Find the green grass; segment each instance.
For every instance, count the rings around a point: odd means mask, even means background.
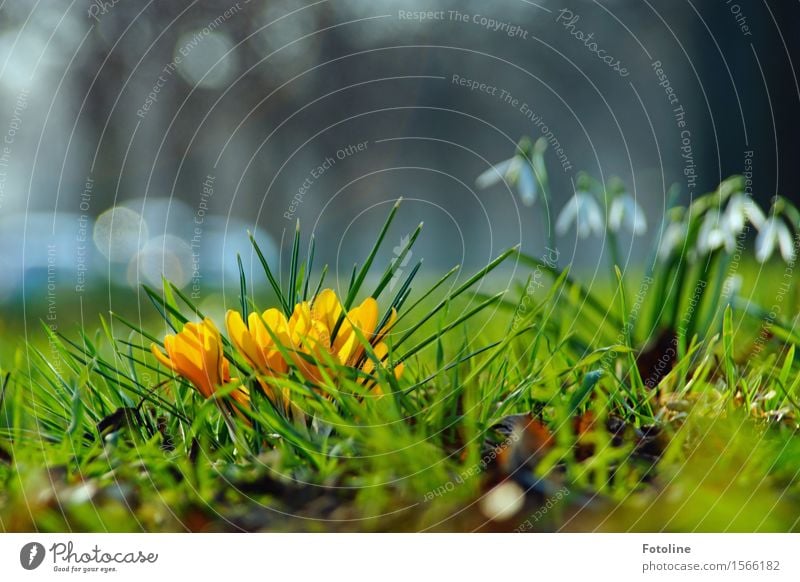
[[[378,298],[384,322],[392,306],[401,315],[390,337],[390,360],[374,377],[382,396],[369,392],[353,371],[313,386],[296,372],[270,381],[290,392],[295,411],[286,412],[263,396],[244,360],[226,342],[226,352],[239,376],[250,386],[252,408],[236,413],[222,400],[204,400],[190,385],[156,364],[148,349],[168,331],[204,314],[181,292],[166,282],[162,291],[146,289],[158,320],[143,329],[114,314],[79,334],[53,334],[44,326],[29,343],[0,354],[0,529],[7,531],[324,531],[513,530],[527,522],[526,530],[797,531],[800,512],[800,441],[797,437],[800,382],[794,348],[800,340],[791,323],[800,306],[794,277],[775,312],[776,289],[762,282],[780,279],[787,267],[773,262],[764,274],[753,261],[741,260],[742,287],[735,295],[722,293],[731,260],[722,249],[694,262],[681,255],[651,261],[641,274],[611,269],[604,289],[587,288],[577,274],[510,249],[478,272],[427,273],[415,265],[391,294],[388,286],[402,260],[377,265],[378,250],[401,206],[397,204],[353,275],[343,302],[349,307],[369,295]],[[284,287],[265,259],[263,281],[240,279],[241,311],[247,312],[275,306],[289,313],[295,301],[312,298],[322,286],[333,286],[313,264],[313,241],[305,241],[298,227]],[[496,269],[516,261],[531,275],[497,296],[478,292],[501,279]],[[491,520],[501,481],[522,497],[508,517]],[[399,360],[407,367],[399,381],[389,372]],[[719,191],[694,203],[707,204]],[[530,287],[533,276],[547,283]]]

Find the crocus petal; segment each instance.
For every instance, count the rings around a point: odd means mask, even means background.
[[[360,338],[380,347],[382,354],[388,354],[386,346],[380,341],[397,319],[396,311],[392,309],[386,323],[378,331],[379,311],[377,301],[370,296],[350,311],[342,321],[332,343],[332,334],[343,312],[343,307],[333,290],[327,289],[318,294],[312,302],[304,301],[296,304],[289,320],[278,309],[269,309],[261,315],[251,313],[246,324],[236,311],[229,311],[226,316],[226,323],[233,345],[260,375],[256,379],[269,398],[288,407],[292,406],[287,391],[278,389],[269,381],[275,374],[287,372],[290,365],[309,382],[318,383],[328,378],[335,379],[341,366],[365,368],[367,358],[363,357],[365,347]],[[163,357],[204,394],[212,394],[216,385],[229,383],[228,363],[223,354],[220,334],[209,320],[201,324],[187,325],[175,356]],[[244,402],[248,392],[244,388],[242,394],[237,393],[232,395],[235,400]],[[393,372],[399,376],[404,368],[398,365]]]
[[[321,321],[329,330],[333,330],[342,312],[342,307],[335,293],[332,289],[325,289],[319,293],[313,302],[312,309],[312,317],[317,320]]]
[[[217,387],[231,380],[227,361],[222,353],[221,337],[218,330],[209,318],[200,323],[187,323],[179,334],[166,336],[164,343],[167,354],[162,353],[156,345],[151,346],[151,350],[158,361],[167,366],[193,384],[198,391],[206,398],[211,397]]]
[[[348,313],[348,317],[368,340],[372,338],[378,323],[378,304],[374,298],[368,297],[362,303],[362,304]]]
[[[226,314],[226,326],[232,342],[237,349],[253,368],[259,370],[263,368],[265,361],[259,348],[250,330],[254,328],[253,316],[258,317],[257,314],[251,314],[249,318],[249,330],[239,312],[230,309]]]
[[[336,354],[338,359],[341,364],[345,365],[356,362],[351,361],[356,359],[354,354],[359,346],[356,334],[351,330],[347,337],[340,345]]]
[[[288,326],[291,336],[292,344],[299,345],[311,326],[312,316],[310,304],[307,302],[301,302],[296,305],[292,314],[288,322]]]
[[[283,345],[287,346],[291,344],[291,336],[287,319],[283,313],[277,309],[271,308],[262,313],[255,331],[251,325],[251,331],[255,332],[255,338],[262,350],[264,350],[274,345],[276,340]]]
[[[390,313],[388,319],[379,332],[375,335],[374,342],[381,342],[385,337],[387,333],[391,330],[398,318],[397,312],[395,308],[392,308]]]
[[[379,362],[383,362],[386,358],[388,354],[388,346],[384,343],[380,343],[374,347],[373,352],[376,358]],[[368,374],[370,374],[375,371],[375,366],[374,362],[372,358],[368,358],[363,367],[363,371]]]
[[[174,364],[170,358],[162,352],[155,342],[151,346],[151,351],[158,361],[163,365],[173,370],[173,371],[177,371]],[[174,336],[167,336],[164,341],[165,345],[172,340]]]

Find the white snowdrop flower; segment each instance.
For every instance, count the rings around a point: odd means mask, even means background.
[[[674,250],[682,246],[687,233],[687,226],[683,221],[671,222],[664,231],[662,238],[661,245],[659,249],[659,255],[662,260],[665,260],[671,256]]]
[[[765,222],[756,239],[756,257],[758,261],[762,263],[770,259],[777,246],[784,261],[791,264],[795,259],[795,251],[793,238],[791,232],[786,224],[776,216],[773,215]]]
[[[531,206],[535,203],[537,195],[537,182],[531,165],[526,160],[521,166],[518,174],[517,187],[522,203],[526,206]]]
[[[644,234],[647,229],[647,224],[644,212],[633,196],[626,192],[615,197],[612,202],[609,210],[608,221],[608,226],[611,231],[617,232],[623,227],[630,232],[638,236]]]
[[[538,191],[537,180],[529,162],[522,155],[516,155],[493,166],[479,175],[476,179],[476,186],[481,189],[486,189],[504,180],[508,184],[516,187],[524,206],[531,206],[535,203]]]
[[[724,218],[728,227],[735,236],[743,231],[745,226],[748,221],[757,229],[761,229],[766,219],[760,207],[750,198],[742,193],[737,193],[732,196],[727,207]]]
[[[732,253],[735,249],[736,245],[735,234],[728,226],[721,213],[717,210],[713,210],[706,213],[698,233],[697,248],[701,255],[724,247],[727,253]]]
[[[723,296],[729,298],[734,296],[738,294],[741,290],[743,282],[742,276],[738,274],[734,274],[727,277],[723,283],[722,292]]]
[[[603,214],[597,201],[590,193],[583,191],[578,191],[563,208],[556,222],[556,232],[561,235],[565,234],[573,223],[575,224],[578,238],[586,238],[593,234],[601,237],[604,231]]]
[[[481,189],[486,189],[496,184],[502,180],[511,181],[512,175],[516,173],[520,160],[519,156],[515,156],[511,158],[498,163],[482,173],[476,179],[476,186]]]

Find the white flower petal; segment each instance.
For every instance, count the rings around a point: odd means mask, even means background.
[[[668,225],[665,230],[663,235],[659,253],[661,259],[665,261],[685,238],[686,226],[680,222],[673,222]]]
[[[513,158],[499,163],[480,174],[475,180],[476,186],[480,189],[485,189],[490,187],[505,179]]]
[[[795,259],[795,247],[792,235],[788,227],[782,222],[777,224],[776,229],[780,252],[782,257],[786,263],[793,263]]]
[[[617,196],[612,202],[609,210],[608,219],[608,227],[613,232],[619,231],[626,211],[624,202],[621,196]]]
[[[777,240],[777,235],[774,216],[766,221],[762,229],[757,236],[755,245],[756,249],[756,257],[758,261],[762,263],[769,259],[774,251]]]
[[[702,255],[716,250],[722,247],[729,248],[732,240],[735,247],[735,240],[728,227],[726,217],[723,217],[718,210],[714,210],[708,212],[705,216],[698,234],[697,247],[698,252]]]
[[[591,231],[600,237],[604,232],[604,223],[602,210],[594,197],[586,193],[584,205],[585,219]]]
[[[517,183],[519,176],[520,169],[527,163],[521,156],[516,155],[510,159],[508,166],[505,172],[505,178],[508,183],[513,184]]]
[[[705,246],[706,250],[711,251],[715,250],[720,247],[724,244],[724,236],[723,232],[719,229],[712,229],[707,235],[705,241]]]
[[[733,232],[729,230],[722,230],[723,243],[725,250],[728,254],[732,254],[736,249],[736,238]]]
[[[602,234],[603,230],[603,217],[599,205],[592,195],[586,192],[577,192],[576,197],[577,205],[576,222],[579,238],[585,238],[591,235],[593,232]]]
[[[738,274],[734,274],[726,278],[724,282],[722,292],[724,296],[728,297],[732,297],[739,294],[742,287],[743,280],[742,276]]]
[[[760,230],[764,225],[766,218],[763,212],[756,202],[749,198],[745,208],[746,216],[756,229]]]
[[[584,221],[579,220],[576,224],[576,234],[579,239],[584,239],[588,238],[591,234],[591,229],[589,225]]]
[[[639,236],[645,234],[647,230],[647,223],[645,214],[643,210],[636,200],[632,197],[628,197],[628,202],[629,208],[626,217],[626,226],[634,235]]]
[[[581,191],[576,193],[562,210],[556,224],[556,229],[559,234],[564,234],[574,221],[578,238],[586,238],[593,234],[602,235],[604,230],[604,218],[597,200],[588,192]]]
[[[739,194],[735,194],[731,199],[726,210],[724,217],[724,221],[729,229],[736,234],[740,233],[744,229],[746,218],[745,199],[743,195]]]
[[[523,204],[526,206],[531,206],[536,202],[537,188],[536,179],[530,164],[526,162],[522,164],[519,170],[518,190]]]
[[[575,220],[578,212],[578,203],[577,194],[572,197],[562,209],[556,222],[556,232],[560,235],[564,235],[569,229],[571,225]]]

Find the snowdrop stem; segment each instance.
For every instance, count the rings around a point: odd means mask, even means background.
[[[542,219],[545,223],[544,225],[546,233],[548,247],[552,250],[556,249],[554,212],[553,211],[547,168],[544,159],[544,153],[547,147],[547,142],[540,138],[533,146],[528,161],[531,165],[535,177],[540,187],[540,194],[544,205],[545,211]]]
[[[655,292],[655,299],[652,304],[652,311],[650,321],[654,323],[651,332],[656,332],[665,316],[668,308],[670,307],[668,285],[670,280],[670,276],[674,269],[678,261],[677,256],[673,256],[664,267],[660,272],[660,276],[656,278],[657,284]],[[670,329],[674,330],[674,327],[670,321]]]
[[[650,321],[653,327],[652,332],[656,331],[660,326],[664,309],[667,304],[667,286],[669,275],[677,262],[673,256],[660,270],[662,276],[655,278],[657,283],[655,299],[653,303]],[[659,245],[663,238],[670,220],[669,221],[669,209],[662,216],[658,234],[648,258],[646,272],[640,287],[644,286],[645,280],[654,280],[659,258]],[[680,189],[677,184],[673,184],[668,191],[666,208],[671,209],[675,207],[680,194]]]
[[[542,187],[542,199],[545,207],[545,211],[542,215],[543,226],[546,232],[548,248],[552,251],[556,249],[555,228],[550,198],[544,181],[541,185]]]
[[[691,340],[697,330],[697,320],[702,307],[712,273],[720,268],[720,259],[724,252],[723,250],[719,249],[712,252],[703,270],[697,280],[695,287],[691,290],[688,296],[693,303],[687,305],[688,316],[681,323],[681,328],[685,333],[679,334],[679,353],[681,358],[685,354],[686,342]],[[706,337],[705,332],[700,335]]]
[[[610,266],[612,280],[616,279],[616,270],[618,267],[621,271],[623,268],[620,259],[619,247],[617,234],[607,227],[605,230],[606,236],[606,243],[608,247]]]
[[[709,278],[713,283],[713,288],[710,297],[710,304],[702,321],[700,328],[706,337],[710,337],[714,334],[708,330],[714,325],[717,316],[721,314],[720,305],[720,300],[722,296],[723,288],[731,260],[731,255],[717,251],[712,268],[713,272]],[[725,301],[726,306],[730,301]]]
[[[683,289],[686,279],[686,273],[690,266],[685,256],[679,255],[677,261],[673,288],[668,293],[668,304],[670,307],[670,314],[668,319],[670,329],[678,331],[678,318],[680,304],[683,297]]]

